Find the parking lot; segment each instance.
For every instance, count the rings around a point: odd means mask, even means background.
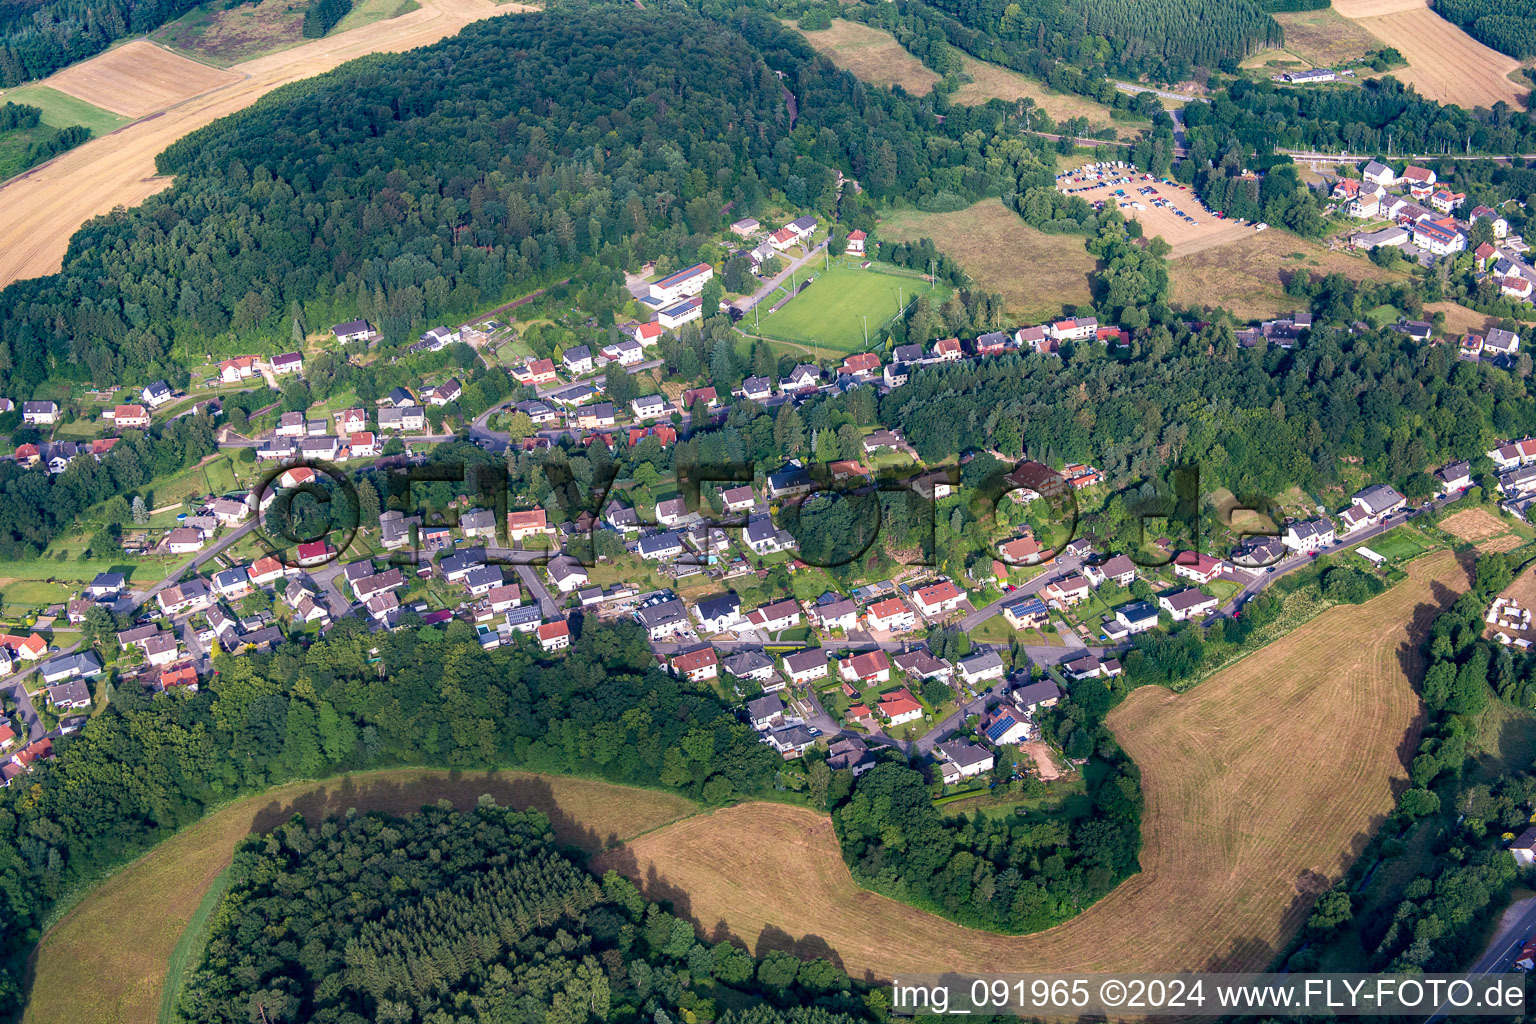
[[[1079,195],[1100,210],[1113,205],[1125,216],[1140,222],[1147,237],[1162,236],[1173,248],[1175,257],[1234,240],[1261,229],[1245,221],[1228,219],[1218,212],[1207,209],[1188,186],[1141,172],[1132,167],[1117,163],[1090,164],[1057,176],[1057,189],[1069,195]]]

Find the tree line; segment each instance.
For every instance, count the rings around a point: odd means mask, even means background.
[[[1536,4],[1529,0],[1439,0],[1434,7],[1437,13],[1464,29],[1475,38],[1493,48],[1520,60],[1536,54]]]
[[[458,814],[445,801],[401,817],[372,813],[308,823],[297,817],[266,834],[242,839],[230,867],[231,880],[201,960],[188,979],[174,1019],[199,1024],[246,1024],[252,1017],[267,1024],[444,1021],[491,1023],[515,1020],[671,1024],[675,1019],[707,1024],[846,1024],[876,1020],[885,996],[855,984],[828,959],[802,960],[779,950],[757,959],[729,940],[705,944],[688,921],[645,899],[631,882],[612,870],[598,880],[558,845],[542,813],[508,811],[485,797],[474,810]]]
[[[0,8],[0,86],[10,87],[35,78],[43,78],[57,70],[106,50],[116,40],[146,33],[196,7],[199,0],[46,0],[37,4],[7,4]]]

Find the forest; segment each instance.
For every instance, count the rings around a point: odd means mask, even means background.
[[[21,398],[45,379],[137,381],[173,346],[236,352],[286,336],[295,312],[318,326],[360,316],[376,323],[392,346],[430,326],[569,276],[572,302],[609,324],[624,293],[619,272],[653,259],[692,261],[725,219],[757,208],[775,188],[797,209],[830,210],[839,168],[853,169],[870,200],[931,195],[978,198],[996,188],[1001,164],[982,151],[1009,114],[1001,109],[958,110],[940,122],[929,104],[865,87],[815,53],[801,38],[757,11],[731,14],[729,31],[691,14],[647,11],[570,8],[558,16],[516,15],[476,23],[450,39],[408,54],[373,56],[284,89],[175,143],[157,161],[177,184],[138,207],[96,219],[75,235],[60,274],[13,284],[0,294],[0,366]],[[798,100],[794,129],[773,67],[785,72]],[[627,53],[622,73],[610,61],[616,48]]]
[[[55,901],[91,884],[222,802],[290,780],[317,778],[348,770],[409,765],[470,768],[513,765],[530,770],[584,774],[626,784],[668,788],[714,804],[771,788],[781,759],[723,708],[716,697],[659,673],[637,624],[587,629],[560,663],[544,667],[523,650],[483,651],[468,623],[371,635],[354,619],[348,618],[307,649],[287,644],[271,654],[216,658],[217,672],[199,692],[150,696],[135,685],[104,693],[109,706],[77,735],[58,741],[58,757],[0,793],[0,900],[7,971],[3,978],[4,1005],[16,1006],[22,961]]]
[[[1437,0],[1435,11],[1488,46],[1518,59],[1536,55],[1536,3],[1531,0]]]
[[[57,70],[104,51],[116,40],[146,33],[194,8],[202,0],[43,0],[37,3],[8,0],[0,5],[0,87],[10,87],[32,79],[45,77]]]
[[[319,38],[327,34],[351,9],[353,0],[312,0],[306,9],[302,25],[302,35],[307,38]]]
[[[272,832],[243,839],[232,860],[230,890],[217,913],[203,959],[186,984],[175,1020],[189,1024],[291,1024],[302,1021],[328,1024],[543,1021],[551,1024],[695,1022],[699,1024],[850,1024],[875,1020],[884,996],[854,985],[838,967],[824,959],[801,960],[778,950],[758,959],[731,942],[702,943],[690,922],[643,898],[634,885],[612,870],[599,880],[556,844],[547,819],[537,812],[517,813],[484,798],[473,811],[458,814],[443,803],[400,818],[371,812],[310,824],[296,817]]]

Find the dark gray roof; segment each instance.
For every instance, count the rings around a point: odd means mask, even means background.
[[[1016,703],[1030,705],[1060,698],[1061,692],[1055,681],[1048,679],[1043,679],[1017,688],[1013,692],[1013,697]]]
[[[755,721],[765,719],[781,713],[785,710],[784,700],[777,694],[769,694],[748,702],[747,707],[750,717]]]

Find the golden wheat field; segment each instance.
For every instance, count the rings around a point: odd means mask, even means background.
[[[167,108],[185,99],[239,80],[240,76],[173,53],[140,38],[57,72],[42,83],[85,101],[124,116],[138,117]]]
[[[1448,551],[1411,562],[1406,581],[1363,605],[1337,607],[1181,696],[1151,686],[1136,691],[1111,715],[1110,724],[1143,773],[1145,800],[1143,870],[1079,917],[1041,934],[1011,937],[970,930],[861,889],[848,876],[828,817],[803,808],[755,802],[685,819],[598,856],[597,867],[615,866],[640,882],[651,896],[673,899],[710,937],[734,935],[756,950],[786,947],[804,955],[834,955],[855,975],[888,978],[902,972],[943,969],[1031,971],[1095,970],[1262,969],[1305,918],[1314,897],[1342,874],[1393,806],[1420,726],[1420,704],[1410,681],[1422,670],[1416,646],[1434,615],[1467,587],[1467,574]]]
[[[1470,107],[1490,107],[1500,100],[1517,105],[1528,89],[1516,85],[1509,75],[1519,69],[1519,62],[1486,46],[1430,9],[1426,0],[1334,0],[1333,9],[1363,27],[1383,43],[1398,50],[1410,66],[1389,72],[1400,80],[1415,87],[1425,98]]]

